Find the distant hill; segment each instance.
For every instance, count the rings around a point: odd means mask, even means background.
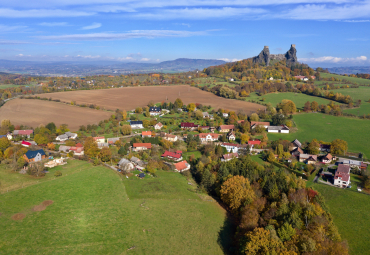
[[[124,63],[116,61],[102,61],[80,62],[75,61],[61,62],[52,62],[22,61],[0,60],[0,72],[19,73],[39,75],[45,76],[52,75],[85,75],[108,74],[122,74],[133,73],[168,72],[184,72],[197,70],[202,70],[210,66],[225,64],[226,62],[221,60],[205,59],[192,59],[180,58],[175,60],[158,63],[138,63],[134,62],[130,63]]]
[[[354,66],[350,67],[337,67],[327,68],[330,73],[343,74],[356,74],[358,73],[367,74],[365,73],[370,74],[370,66]]]

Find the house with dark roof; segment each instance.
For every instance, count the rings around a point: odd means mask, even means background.
[[[303,150],[300,148],[298,147],[296,148],[292,151],[291,152],[292,155],[298,157],[299,159],[300,154],[304,154]]]
[[[28,163],[41,161],[41,160],[46,158],[46,154],[45,154],[44,150],[40,149],[41,150],[31,151],[30,150],[25,153],[23,157]]]
[[[141,121],[131,121],[130,124],[131,128],[134,129],[139,129],[144,128],[143,126],[143,122]]]
[[[338,186],[343,188],[348,186],[350,182],[350,166],[348,165],[340,164],[339,163],[338,168],[335,173],[334,180],[334,185]]]
[[[159,107],[150,107],[149,110],[150,116],[153,116],[160,115],[161,112],[161,108]]]
[[[299,157],[299,161],[307,164],[313,164],[317,163],[317,155],[305,154],[300,154]]]
[[[325,152],[330,152],[330,145],[326,144],[320,144],[319,150]]]
[[[188,129],[192,130],[193,129],[197,129],[199,125],[193,124],[195,123],[182,122],[180,126],[182,129]]]
[[[301,148],[302,146],[301,142],[299,140],[295,139],[296,140],[292,141],[291,146],[291,150],[293,150],[297,148]]]

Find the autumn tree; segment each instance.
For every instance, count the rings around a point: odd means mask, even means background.
[[[250,137],[249,136],[248,134],[242,134],[241,137],[241,144],[244,144],[248,142]]]
[[[121,128],[121,133],[124,135],[130,135],[132,131],[131,126],[129,125],[123,125]]]
[[[174,103],[174,107],[177,108],[182,108],[183,107],[183,103],[181,99],[179,98],[177,98]]]
[[[320,144],[319,143],[317,140],[318,139],[314,139],[309,143],[308,147],[308,151],[310,154],[314,154],[315,155],[319,153]]]
[[[344,154],[348,149],[348,145],[346,141],[339,139],[334,139],[336,140],[332,141],[330,149],[332,154]]]
[[[277,233],[280,238],[283,242],[288,241],[292,238],[291,237],[295,235],[295,229],[287,222],[285,222],[277,231]]]
[[[252,113],[250,117],[250,121],[259,121],[259,117],[257,113]]]
[[[55,150],[55,144],[53,143],[48,143],[47,146],[48,149],[51,150]]]
[[[285,115],[290,114],[294,114],[296,111],[296,106],[293,101],[285,99],[283,100],[282,101],[282,102],[277,105],[277,108],[282,109],[282,110]]]
[[[4,151],[5,150],[9,147],[10,147],[11,143],[10,142],[6,137],[2,137],[1,139],[0,137],[0,150]]]
[[[87,137],[84,142],[84,151],[87,156],[91,157],[95,157],[99,152],[98,146],[96,142],[93,138],[94,137]]]
[[[304,106],[304,111],[307,112],[311,111],[311,105],[309,101],[307,101]]]
[[[251,187],[248,179],[242,176],[237,175],[230,178],[222,184],[220,192],[222,201],[225,203],[235,212],[245,203],[251,203],[255,197],[255,193]]]
[[[138,114],[142,113],[143,109],[141,107],[137,107],[135,110],[135,113],[140,113]]]
[[[48,137],[46,135],[40,134],[36,134],[34,138],[35,141],[38,145],[43,144],[47,144],[49,141]]]
[[[125,121],[126,121],[127,117],[127,113],[126,110],[123,110],[122,113],[122,120]]]
[[[191,104],[188,104],[187,108],[189,112],[193,112],[195,110],[196,106],[194,103],[189,103]]]
[[[274,254],[284,254],[279,252],[286,250],[285,249],[282,242],[273,238],[272,237],[269,230],[266,230],[262,228],[256,228],[252,231],[247,233],[246,236],[245,253],[246,254],[251,255]]]
[[[111,150],[108,148],[107,147],[103,147],[99,153],[98,155],[98,159],[99,157],[101,161],[106,162],[110,160],[112,156]]]
[[[319,107],[319,104],[315,101],[314,100],[311,104],[311,110],[314,111],[318,111]]]

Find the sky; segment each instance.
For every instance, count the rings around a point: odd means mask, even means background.
[[[213,59],[221,59],[227,61],[234,61],[258,55],[265,45],[269,46],[271,54],[285,53],[292,44],[296,44],[298,60],[315,67],[346,66],[359,66],[370,65],[370,0],[361,1],[341,0],[282,0],[278,1],[266,0],[144,0],[39,0],[35,1],[15,0],[0,0],[0,59],[36,61],[91,61],[158,62],[180,58]]]

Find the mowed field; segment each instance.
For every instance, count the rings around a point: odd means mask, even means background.
[[[52,93],[38,95],[38,96],[56,99],[66,102],[76,101],[77,104],[95,104],[101,107],[108,109],[114,110],[118,109],[131,110],[137,107],[145,106],[151,101],[155,103],[164,101],[173,102],[179,97],[185,104],[194,103],[199,103],[203,105],[210,105],[217,110],[219,108],[237,111],[242,110],[246,113],[250,113],[255,112],[259,109],[264,109],[264,106],[239,100],[226,99],[187,85],[179,85],[177,86],[157,86],[131,87],[110,89],[94,90],[85,90],[64,92]]]
[[[0,228],[5,231],[0,231],[0,254],[187,254],[223,254],[223,249],[230,245],[231,229],[227,223],[226,213],[216,202],[206,201],[194,191],[195,187],[188,184],[187,179],[179,173],[158,171],[158,177],[152,177],[141,179],[134,177],[127,179],[112,170],[99,166],[95,167],[83,161],[69,160],[68,165],[58,168],[64,176],[0,195]],[[40,207],[44,201],[48,201],[48,207]],[[19,214],[17,219],[24,218],[20,220],[14,220],[15,214]],[[56,170],[52,169],[49,174],[53,175]],[[71,167],[75,170],[66,170]]]
[[[41,124],[46,125],[47,123],[54,122],[57,126],[61,124],[68,124],[69,129],[76,132],[81,125],[96,124],[100,121],[109,118],[112,113],[104,111],[67,105],[62,103],[30,99],[15,99],[7,102],[0,108],[0,119],[9,119],[13,125],[26,125],[35,128]]]
[[[296,114],[293,118],[297,126],[298,130],[296,133],[284,134],[267,134],[270,140],[284,139],[292,141],[296,139],[300,140],[301,142],[310,141],[314,138],[328,142],[330,142],[336,139],[341,139],[347,141],[349,149],[349,151],[364,153],[366,157],[370,158],[370,138],[369,134],[370,124],[370,120],[357,119],[353,118],[339,117],[317,113],[311,113],[307,114]]]

